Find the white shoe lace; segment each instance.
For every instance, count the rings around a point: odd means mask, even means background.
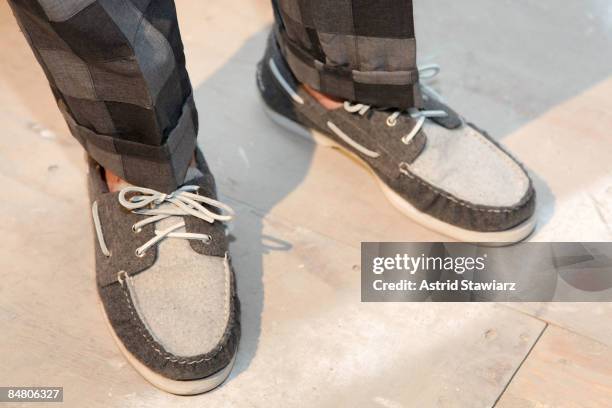
[[[139,233],[145,225],[161,221],[170,217],[190,215],[196,217],[212,224],[216,221],[230,221],[235,213],[233,209],[227,205],[211,198],[194,193],[201,187],[194,185],[186,185],[169,194],[162,193],[152,189],[137,187],[127,187],[122,189],[118,196],[119,203],[125,208],[136,214],[148,216],[149,217],[134,224],[132,228],[135,233]],[[135,253],[139,257],[143,257],[149,248],[167,238],[175,238],[191,240],[200,240],[208,244],[212,238],[207,234],[183,232],[175,231],[186,226],[183,219],[181,221],[161,231],[155,229],[155,236],[136,249]],[[110,256],[110,252],[107,247],[104,240],[97,210],[97,201],[93,208],[95,230],[98,236],[101,249],[105,256]],[[203,204],[205,204],[222,210],[228,214],[218,214],[207,209]],[[125,197],[132,193],[137,193],[129,198]]]
[[[393,127],[397,124],[397,120],[402,114],[407,113],[414,119],[418,119],[416,124],[409,134],[402,137],[402,142],[407,144],[415,137],[425,124],[426,119],[431,118],[447,117],[448,113],[442,110],[420,110],[415,108],[411,108],[406,111],[398,110],[388,116],[386,122],[389,127]],[[373,106],[360,103],[353,103],[346,101],[344,103],[344,109],[350,113],[357,113],[362,116],[366,114]],[[430,79],[436,76],[440,72],[440,68],[437,64],[424,65],[418,69],[420,79]]]

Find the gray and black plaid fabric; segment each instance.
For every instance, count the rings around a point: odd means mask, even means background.
[[[8,0],[14,13],[38,60],[46,73],[53,92],[73,134],[97,162],[133,184],[168,191],[172,190],[183,181],[195,148],[198,124],[190,81],[185,68],[185,59],[173,0]]]
[[[282,52],[297,79],[322,92],[344,99],[378,106],[403,108],[414,107],[419,103],[418,87],[414,86],[418,82],[412,0],[273,0],[276,20],[275,33]]]

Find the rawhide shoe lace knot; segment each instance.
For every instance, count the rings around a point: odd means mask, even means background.
[[[216,221],[230,221],[235,213],[231,207],[214,199],[194,193],[198,191],[200,187],[195,185],[185,185],[173,192],[168,194],[147,188],[130,186],[122,189],[118,196],[119,203],[125,208],[135,214],[144,215],[149,217],[134,224],[132,228],[134,232],[140,232],[145,225],[158,222],[173,216],[193,216],[213,224]],[[212,239],[210,235],[206,234],[183,232],[176,231],[185,227],[185,222],[182,220],[161,231],[155,230],[155,236],[136,249],[135,254],[140,257],[144,256],[146,251],[152,246],[167,238],[175,238],[191,240],[200,240],[205,243],[209,243]],[[101,227],[94,216],[95,229],[98,235],[102,252],[107,256],[111,254],[100,235]],[[224,211],[226,214],[214,212],[204,206],[205,205]]]

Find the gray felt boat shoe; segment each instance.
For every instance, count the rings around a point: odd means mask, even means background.
[[[483,131],[468,123],[440,100],[438,96],[428,87],[421,85],[421,107],[402,112],[346,102],[343,107],[328,111],[299,85],[281,55],[272,34],[265,54],[258,66],[257,83],[267,113],[278,124],[318,143],[339,149],[356,158],[372,171],[386,196],[399,210],[424,226],[460,241],[488,243],[511,243],[520,241],[529,235],[535,227],[535,194],[531,180],[521,165]],[[435,75],[438,69],[434,65],[420,71],[421,78]]]
[[[202,155],[197,153],[197,166],[188,170],[185,184],[173,193],[164,194],[149,189],[129,187],[114,193],[109,192],[98,165],[90,161],[89,186],[95,234],[97,287],[105,316],[118,347],[138,372],[157,387],[175,394],[187,395],[205,392],[221,384],[229,374],[233,364],[240,335],[239,304],[235,288],[235,279],[228,254],[228,243],[223,222],[231,217],[231,209],[216,200],[214,180]]]

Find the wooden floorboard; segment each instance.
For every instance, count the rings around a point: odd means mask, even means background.
[[[502,408],[551,407],[560,408],[604,408],[612,406],[612,349],[608,346],[555,326],[549,326],[495,407]]]
[[[235,369],[227,383],[213,393],[193,398],[178,398],[152,388],[127,364],[114,345],[99,312],[94,281],[93,240],[85,182],[83,154],[78,144],[70,137],[43,76],[4,2],[0,4],[0,39],[5,59],[0,65],[0,183],[2,187],[0,235],[0,362],[0,385],[64,385],[65,407],[79,407],[306,406],[329,407],[491,407],[497,399],[503,407],[604,407],[610,396],[610,306],[458,304],[361,304],[359,294],[360,241],[436,241],[445,239],[405,218],[387,203],[369,173],[333,150],[319,148],[273,126],[262,113],[255,87],[255,66],[263,48],[271,20],[268,0],[177,1],[201,126],[200,143],[217,178],[222,198],[239,210],[230,232],[234,238],[231,247],[243,309],[243,335]],[[595,240],[609,240],[612,219],[609,159],[612,155],[610,107],[611,84],[593,73],[590,86],[566,100],[548,100],[537,107],[543,114],[534,119],[505,100],[505,94],[482,96],[469,80],[456,86],[440,81],[455,97],[475,94],[463,104],[484,117],[489,103],[503,127],[514,130],[501,136],[512,152],[523,158],[533,172],[539,196],[539,228],[534,239],[547,240],[560,237]],[[512,124],[498,113],[511,109]],[[521,72],[515,72],[514,84],[521,81]],[[473,71],[473,61],[464,70]]]

